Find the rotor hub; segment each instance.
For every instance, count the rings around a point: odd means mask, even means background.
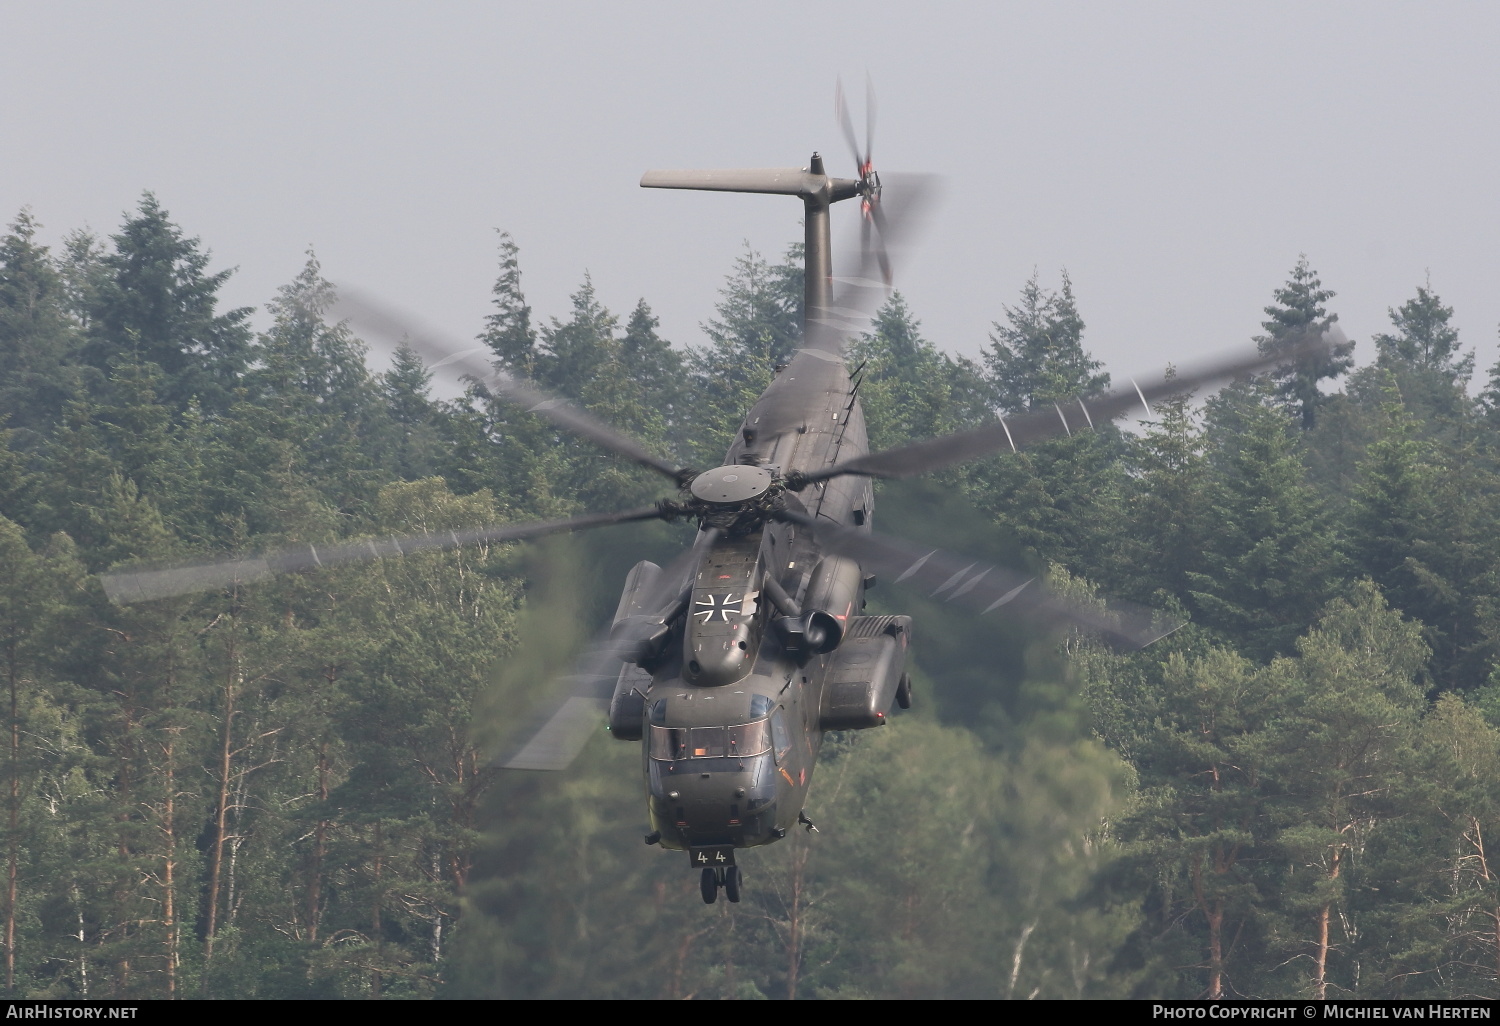
[[[860,180],[857,188],[861,198],[861,212],[867,218],[871,216],[873,208],[878,205],[880,199],[881,187],[880,179],[871,162],[867,160],[860,165]]]
[[[694,498],[711,505],[736,505],[753,502],[766,494],[773,486],[775,479],[770,472],[760,467],[745,465],[727,465],[700,473],[691,482],[689,490]]]

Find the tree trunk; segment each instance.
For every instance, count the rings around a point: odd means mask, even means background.
[[[166,843],[163,882],[164,891],[163,918],[165,932],[167,999],[176,999],[177,968],[178,964],[177,935],[178,931],[175,915],[175,747],[175,738],[170,727],[165,751],[166,761],[166,793],[163,814],[163,830]]]
[[[318,939],[321,893],[321,866],[326,853],[326,840],[329,821],[321,817],[315,825],[312,858],[306,897],[307,901],[308,940],[315,943]],[[318,796],[320,803],[326,803],[329,793],[328,741],[325,734],[320,743],[318,762]]]
[[[18,839],[20,792],[19,742],[17,638],[8,638],[7,658],[10,716],[10,774],[8,804],[7,889],[5,933],[6,967],[6,994],[14,996],[15,936],[15,913],[17,897],[18,857]]]
[[[1007,993],[1007,999],[1013,998],[1021,967],[1024,948],[1031,932],[1035,929],[1037,922],[1033,921],[1023,927],[1014,949],[1012,966]]]
[[[322,864],[326,854],[326,844],[330,820],[320,817],[314,828],[314,840],[306,896],[306,912],[308,923],[308,941],[316,943],[319,934],[322,872]],[[317,793],[320,804],[325,806],[329,796],[329,779],[330,775],[328,738],[326,730],[320,741],[317,768]],[[326,693],[331,694],[340,674],[341,665],[325,665],[323,673],[327,689]]]
[[[229,650],[227,656],[228,667],[224,696],[224,713],[221,728],[221,742],[219,756],[214,837],[210,858],[210,876],[205,943],[205,963],[212,961],[218,923],[218,910],[224,851],[233,754],[232,735],[239,668],[237,664],[236,621],[231,616]]]
[[[1329,931],[1332,902],[1331,899],[1322,905],[1319,912],[1318,935],[1316,959],[1316,973],[1314,983],[1314,996],[1316,1000],[1326,1000],[1327,988],[1327,958],[1329,950]],[[1336,848],[1333,854],[1331,869],[1329,876],[1330,881],[1338,879],[1341,869],[1341,850]]]
[[[382,892],[383,860],[383,838],[381,821],[377,819],[374,826],[375,857],[374,872],[374,896],[372,912],[371,932],[376,944],[376,960],[377,967],[372,974],[371,989],[371,998],[378,999],[381,995],[382,976],[380,967],[383,963],[383,937],[382,914],[383,896]]]
[[[1211,1000],[1219,1000],[1223,998],[1223,971],[1222,932],[1223,916],[1222,901],[1215,901],[1207,916],[1209,929],[1210,977],[1207,998]]]
[[[799,838],[791,858],[791,903],[789,912],[787,953],[788,957],[788,1000],[796,1000],[799,981],[803,924],[801,914],[802,893],[804,886],[804,872],[808,850],[806,845]]]

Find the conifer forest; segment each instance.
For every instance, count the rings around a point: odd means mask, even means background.
[[[1385,332],[1206,394],[1157,403],[1140,423],[1079,432],[876,492],[880,530],[1042,573],[1073,596],[1116,595],[1188,621],[1146,650],[1117,655],[1079,631],[1039,634],[995,613],[976,617],[882,580],[869,609],[914,616],[914,707],[881,729],[828,736],[809,806],[821,829],[743,853],[745,901],[704,905],[685,855],[647,846],[640,748],[599,733],[565,774],[496,771],[488,754],[609,616],[635,560],[671,558],[690,526],[622,527],[525,546],[481,544],[277,576],[207,594],[112,606],[96,575],[112,568],[634,507],[662,496],[660,484],[635,465],[571,438],[475,385],[449,399],[411,347],[377,360],[351,326],[329,315],[337,296],[315,256],[259,311],[225,308],[220,260],[149,193],[111,235],[76,231],[47,246],[29,209],[0,236],[0,660],[5,715],[0,946],[6,995],[31,998],[899,998],[1500,997],[1500,822],[1500,368],[1478,369],[1434,280],[1390,298]],[[662,338],[651,305],[608,311],[585,275],[566,310],[532,311],[522,289],[526,250],[499,233],[491,315],[473,328],[498,365],[569,398],[684,466],[717,467],[746,409],[800,341],[802,254],[723,253],[724,285],[698,345]],[[894,292],[850,351],[876,450],[1107,389],[1111,380],[1088,350],[1085,296],[1058,270],[994,284],[994,326],[978,360],[955,356],[922,334],[920,313]],[[1239,344],[1269,352],[1338,317],[1338,295],[1309,258],[1289,252],[1285,280],[1266,282],[1262,333]]]

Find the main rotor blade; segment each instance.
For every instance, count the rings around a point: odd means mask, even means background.
[[[490,764],[506,769],[560,771],[571,765],[601,721],[605,720],[623,662],[635,652],[639,638],[628,634],[597,637],[576,660],[570,673],[554,680],[552,686],[558,694],[542,704],[530,718],[529,726],[515,733],[515,740]],[[712,528],[700,533],[692,546],[686,549],[663,570],[649,594],[641,599],[641,606],[656,612],[636,622],[664,622],[675,610],[683,590],[720,532]]]
[[[253,557],[182,565],[156,570],[117,571],[99,575],[109,601],[119,605],[218,589],[248,583],[277,573],[298,571],[375,558],[391,558],[431,549],[442,549],[483,542],[502,543],[633,521],[660,518],[660,510],[653,506],[626,511],[585,515],[562,520],[499,525],[473,529],[368,539],[321,546],[302,544]]]
[[[1114,648],[1128,650],[1144,647],[1177,629],[1182,624],[1120,600],[1108,600],[1099,606],[1077,602],[1052,593],[1042,583],[1012,571],[941,550],[847,528],[802,513],[783,511],[777,517],[811,530],[826,549],[856,559],[866,571],[874,570],[894,583],[906,583],[929,592],[933,598],[968,606],[983,615],[1004,606],[1045,627],[1074,626],[1098,633]]]
[[[1122,416],[1132,410],[1144,408],[1149,416],[1151,401],[1196,391],[1201,387],[1302,358],[1327,349],[1343,333],[1331,331],[1298,346],[1272,354],[1258,354],[1221,360],[1191,373],[1170,378],[1143,387],[1136,384],[1087,400],[1077,399],[968,430],[874,453],[806,474],[803,479],[810,483],[846,474],[886,478],[900,478],[920,474],[1006,449],[1015,451],[1038,442]]]
[[[531,413],[537,414],[563,430],[640,464],[682,485],[691,473],[649,452],[642,444],[597,419],[564,399],[549,395],[530,382],[497,373],[486,357],[488,347],[461,346],[430,327],[419,327],[408,317],[396,314],[387,307],[356,290],[341,285],[340,296],[333,309],[359,327],[379,335],[393,344],[403,341],[430,362],[431,369],[450,366]]]

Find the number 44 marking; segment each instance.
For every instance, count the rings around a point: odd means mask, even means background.
[[[722,851],[718,851],[714,853],[714,860],[720,863],[727,861]],[[701,863],[708,863],[708,852],[700,852],[697,859]]]

